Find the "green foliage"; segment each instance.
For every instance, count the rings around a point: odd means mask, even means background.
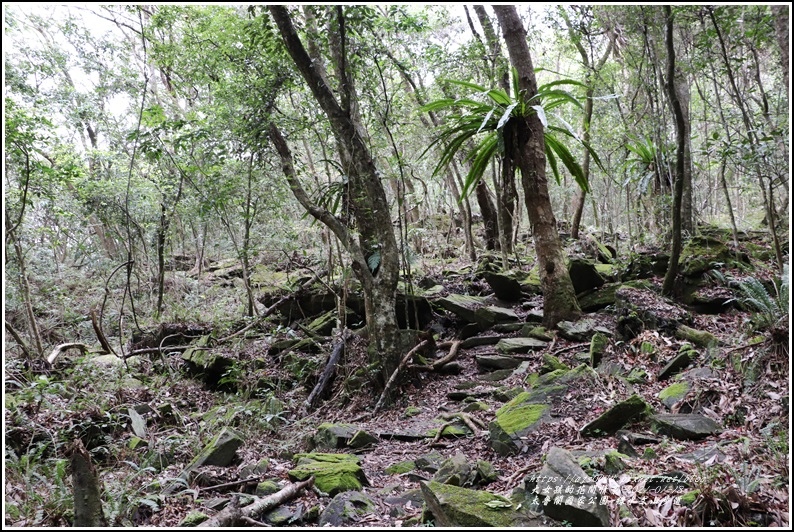
[[[779,282],[772,282],[772,292],[757,278],[750,276],[737,280],[716,270],[712,272],[713,276],[738,291],[739,295],[736,300],[745,307],[754,312],[754,322],[757,329],[762,330],[775,327],[788,320],[789,312],[789,269],[787,264]]]
[[[582,107],[578,99],[569,92],[558,87],[564,86],[585,87],[582,83],[569,79],[562,79],[538,86],[538,93],[527,99],[524,93],[519,89],[517,72],[513,68],[512,85],[512,95],[501,89],[488,89],[474,83],[448,80],[453,84],[476,92],[473,96],[456,99],[445,98],[434,101],[424,106],[422,111],[434,111],[450,109],[460,112],[449,118],[448,123],[424,152],[439,144],[443,147],[440,159],[434,170],[434,176],[448,165],[465,144],[476,137],[480,139],[468,157],[471,165],[462,189],[462,197],[466,197],[482,177],[490,161],[497,155],[507,156],[504,138],[505,127],[511,119],[522,119],[533,113],[537,114],[544,127],[545,154],[556,180],[560,182],[558,160],[562,163],[583,190],[590,190],[581,166],[559,137],[567,137],[575,140],[588,150],[596,163],[603,168],[597,154],[589,144],[580,139],[561,118],[564,127],[549,124],[548,113],[556,108],[566,104]]]

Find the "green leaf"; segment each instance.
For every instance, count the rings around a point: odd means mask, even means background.
[[[534,105],[530,107],[534,109],[535,109],[536,112],[544,128],[548,127],[548,121],[543,107],[539,105]]]
[[[504,105],[502,106],[510,105],[511,101],[510,97],[501,89],[492,89],[488,91],[488,94],[493,101],[499,105]]]
[[[508,106],[499,121],[496,127],[497,129],[501,129],[505,125],[509,119],[514,109],[518,105],[518,101]]]

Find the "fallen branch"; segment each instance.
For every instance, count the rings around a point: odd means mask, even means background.
[[[383,406],[387,396],[401,369],[407,364],[408,360],[421,349],[430,344],[432,340],[426,339],[418,344],[405,355],[398,366],[394,371],[387,382],[381,395],[372,413],[374,416]]]
[[[323,395],[327,388],[331,383],[337,365],[345,348],[346,343],[349,337],[349,329],[344,329],[337,343],[334,347],[325,368],[316,385],[305,401],[304,408],[307,412],[311,409],[314,409],[319,398]]]
[[[312,487],[314,483],[314,476],[304,481],[288,485],[279,491],[269,496],[257,500],[253,503],[243,508],[231,507],[226,508],[211,518],[198,525],[200,527],[228,527],[236,525],[236,521],[242,518],[253,519],[257,516],[290,500],[297,496],[304,489]]]
[[[47,361],[51,366],[57,358],[61,353],[66,351],[70,349],[80,349],[81,354],[85,355],[89,348],[86,344],[80,343],[66,343],[57,345],[47,358]]]
[[[253,483],[258,483],[261,479],[257,477],[251,477],[245,479],[204,487],[200,488],[200,491],[204,492],[207,491],[215,491],[244,484]]]
[[[562,353],[582,347],[591,345],[590,344],[590,342],[585,342],[583,343],[573,344],[569,346],[562,348],[559,349],[553,353],[551,353],[555,356],[556,356]]]

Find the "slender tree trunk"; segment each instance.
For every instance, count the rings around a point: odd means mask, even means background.
[[[791,5],[773,5],[771,7],[775,20],[775,30],[781,54],[780,59],[784,83],[788,95],[790,98],[789,75],[789,20]]]
[[[685,158],[686,144],[687,144],[685,119],[678,93],[675,77],[675,54],[673,38],[673,16],[670,6],[663,7],[666,18],[665,31],[665,37],[667,52],[667,89],[675,119],[677,141],[672,220],[672,242],[669,263],[662,287],[662,293],[669,296],[674,293],[678,276],[680,255],[682,247],[682,200],[684,188]]]
[[[589,144],[590,138],[590,127],[593,115],[594,75],[602,69],[613,49],[613,41],[610,37],[603,55],[594,66],[590,55],[581,43],[581,38],[574,33],[574,29],[567,16],[562,6],[561,12],[566,23],[570,37],[579,52],[586,72],[585,81],[586,88],[584,115],[582,125],[582,139]],[[574,212],[571,224],[571,238],[578,239],[579,233],[586,197],[585,189],[578,188],[574,203]],[[590,173],[590,150],[584,150],[582,169],[585,181],[589,181]]]
[[[9,213],[6,209],[4,213],[7,227],[6,235],[11,239],[17,259],[19,272],[19,285],[22,292],[29,333],[33,341],[37,356],[44,356],[43,346],[41,336],[36,319],[33,307],[29,281],[28,279],[23,249],[18,237],[16,230],[13,226],[9,218]]]
[[[737,85],[727,48],[713,8],[709,7],[707,10],[716,32],[723,60],[729,80],[731,89],[730,93],[734,101],[739,108],[746,131],[751,150],[755,159],[763,158],[757,147],[758,141],[755,130],[742,96]],[[759,163],[756,159],[754,166],[760,189],[762,193],[769,229],[773,243],[779,272],[783,272],[784,262],[780,243],[776,228],[775,210],[770,188],[768,193],[764,177]]]
[[[527,210],[533,232],[544,298],[544,325],[554,327],[559,321],[577,319],[581,313],[567,268],[548,191],[546,175],[545,143],[542,124],[537,114],[533,113],[522,119],[511,119],[505,127],[505,143],[521,172]],[[537,84],[526,38],[526,32],[514,5],[496,5],[494,9],[500,23],[511,61],[519,76],[519,86],[524,92],[524,98],[528,99],[537,94]]]
[[[339,155],[345,172],[349,177],[351,206],[359,232],[358,241],[340,224],[334,224],[335,218],[322,215],[321,222],[333,224],[332,228],[353,257],[352,269],[363,285],[367,326],[370,337],[370,349],[380,364],[384,383],[397,367],[401,358],[396,309],[396,292],[399,269],[399,253],[392,225],[388,201],[372,155],[369,150],[364,129],[356,117],[357,102],[346,61],[347,39],[343,6],[336,6],[335,36],[339,49],[334,55],[337,61],[336,74],[339,79],[339,102],[315,62],[311,60],[302,43],[293,24],[287,7],[271,5],[268,9],[280,32],[288,52],[328,119],[339,148]],[[279,149],[286,175],[286,144],[272,127],[271,138]],[[371,272],[367,259],[379,255],[379,267]],[[290,184],[295,194],[295,180],[294,176]]]

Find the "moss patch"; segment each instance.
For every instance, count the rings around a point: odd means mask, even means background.
[[[393,464],[385,469],[385,472],[392,475],[397,475],[406,473],[415,469],[417,464],[412,460],[406,460]]]
[[[496,421],[502,430],[509,434],[516,434],[525,430],[538,422],[543,415],[548,409],[548,405],[533,403],[526,403],[530,398],[529,392],[523,392],[496,411]]]

